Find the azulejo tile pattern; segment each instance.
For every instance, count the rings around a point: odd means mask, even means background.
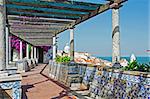
[[[150,78],[148,78],[141,76],[137,76],[125,74],[121,72],[118,73],[105,71],[100,71],[96,70],[96,72],[94,78],[90,87],[90,92],[92,97],[99,97],[99,99],[103,98],[110,99],[110,98],[115,99],[150,99]],[[103,73],[98,73],[101,72]]]
[[[108,99],[145,99],[150,99],[150,78],[147,77],[142,75],[142,74],[139,76],[137,76],[125,73],[121,71],[116,72],[104,70],[100,70],[99,72],[99,69],[93,66],[72,66],[68,71],[75,74],[76,74],[78,71],[80,75],[83,75],[83,79],[82,81],[86,86],[90,85],[90,91],[91,97],[101,99],[103,98]],[[60,78],[62,79],[66,77],[62,75],[67,75],[65,70],[67,70],[67,66],[65,66],[60,70],[65,72],[59,75],[61,75]],[[50,73],[54,74],[51,72],[50,72]]]
[[[12,89],[13,94],[12,92],[12,98],[15,99],[21,99],[21,81],[15,81],[13,82],[2,82],[0,83],[0,87],[3,89]]]
[[[90,81],[91,83],[92,81],[93,80],[96,69],[96,67],[87,67],[83,78],[83,82],[85,85],[89,85]]]

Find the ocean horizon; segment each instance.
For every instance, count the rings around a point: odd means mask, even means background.
[[[140,64],[145,64],[150,63],[150,57],[148,57],[144,56],[146,57],[139,56],[141,57],[136,57],[137,62],[142,63]],[[104,59],[105,60],[112,61],[112,57],[108,56],[110,57],[99,56],[96,58]],[[121,57],[121,59],[127,59],[125,60],[130,61],[130,57]]]

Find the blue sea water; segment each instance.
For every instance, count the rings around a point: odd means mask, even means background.
[[[136,59],[139,63],[143,64],[148,63],[150,62],[150,57],[136,57]],[[110,61],[112,61],[112,57],[97,57],[99,58]],[[128,61],[130,61],[130,57],[121,57],[121,60],[123,58],[127,60]]]

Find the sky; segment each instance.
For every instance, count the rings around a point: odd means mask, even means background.
[[[146,50],[150,50],[150,31],[148,27],[150,23],[150,6],[150,0],[128,0],[127,2],[122,5],[124,6],[120,8],[120,40],[121,56],[129,56],[133,53],[137,56],[150,56],[150,53],[146,52]],[[112,54],[112,15],[111,17],[112,10],[109,10],[92,18],[76,26],[74,31],[75,39],[75,51],[82,52],[88,52],[92,54],[92,55],[101,56],[111,56]],[[70,34],[69,30],[68,30],[58,35],[58,49],[62,51],[67,42],[68,44],[69,42]],[[81,1],[100,3],[104,1],[105,0],[80,0]],[[80,1],[78,0],[76,0],[76,1]]]

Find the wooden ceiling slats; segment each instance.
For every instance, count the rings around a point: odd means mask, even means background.
[[[55,0],[6,0],[6,4],[7,8],[6,9],[7,17],[7,21],[10,26],[10,32],[15,35],[29,42],[34,45],[51,45],[52,43],[52,38],[53,36],[62,32],[91,18],[107,10],[111,9],[110,5],[112,4],[110,2],[105,4],[97,4],[81,2],[71,1],[65,0],[65,2],[58,2]],[[120,5],[126,1],[128,0],[115,0],[113,1],[119,5]]]
[[[61,20],[59,19],[55,20],[57,19],[47,18],[33,17],[19,16],[12,16],[8,15],[7,19],[10,20],[15,20],[27,22],[42,22],[55,23],[67,24],[71,24],[69,23],[76,21],[74,20],[66,20],[68,19],[64,20],[66,19]]]
[[[89,5],[76,5],[72,3],[68,4],[69,3],[55,2],[47,2],[43,1],[43,2],[38,0],[34,1],[36,0],[18,0],[20,1],[16,0],[7,0],[6,4],[7,3],[8,4],[12,4],[26,6],[31,6],[35,7],[48,8],[61,9],[65,10],[78,11],[85,11],[83,12],[91,11],[95,10],[97,7],[101,5],[102,4],[95,4],[96,6],[91,5],[91,7],[89,3]]]

